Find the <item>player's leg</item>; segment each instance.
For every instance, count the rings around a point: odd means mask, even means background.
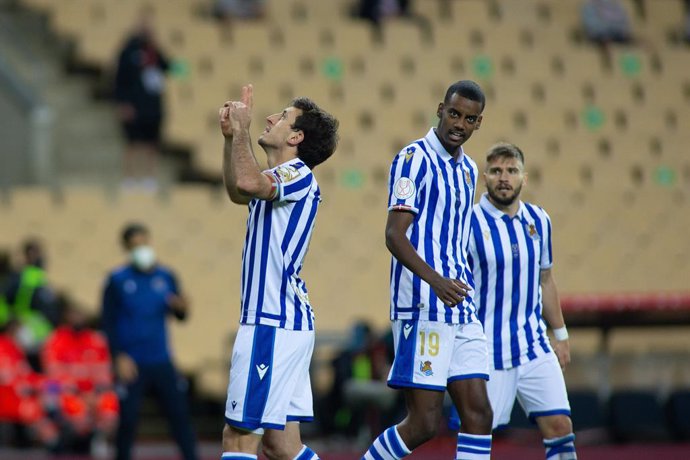
[[[570,416],[570,406],[568,401],[566,388],[561,368],[554,353],[549,353],[519,367],[518,399],[530,420],[536,422],[542,432],[547,458],[551,460],[573,460],[577,458],[574,442],[575,437]]]
[[[517,368],[511,368],[513,369],[501,370],[490,369],[490,379],[486,383],[488,397],[493,411],[493,417],[492,430],[500,429],[508,425],[517,394],[517,379],[518,377]],[[459,430],[461,423],[456,407],[452,406],[449,424],[450,429],[455,430]]]
[[[489,400],[486,385],[489,375],[488,355],[486,341],[481,324],[477,323],[455,325],[455,339],[448,381],[448,391],[459,414],[461,425],[457,440],[457,452],[456,459],[472,460],[477,459],[489,459],[491,450],[493,413]]]
[[[399,459],[407,455],[415,448],[435,436],[442,415],[443,401],[453,349],[454,329],[452,325],[434,322],[422,321],[398,320],[392,324],[394,338],[395,358],[388,379],[389,386],[404,390],[407,412],[407,416],[400,424],[388,428],[376,439],[363,458],[367,460],[383,458],[388,459]]]
[[[256,460],[260,442],[263,433],[262,429],[254,431],[247,431],[235,428],[227,424],[224,427],[222,435],[222,445],[223,453],[221,459],[224,460],[248,460],[246,459]]]
[[[292,331],[266,326],[240,326],[233,351],[232,364],[225,415],[227,424],[235,430],[225,430],[235,435],[239,430],[252,431],[262,428],[266,430],[263,439],[263,451],[269,459],[294,459],[303,450],[298,424],[289,422],[311,421],[313,417],[312,397],[308,371],[314,344],[314,331]],[[246,443],[230,446],[234,448],[241,448],[241,453],[256,455],[256,450],[248,450]]]
[[[263,439],[263,453],[271,460],[318,460],[319,458],[315,452],[301,442],[300,429],[300,424],[297,422],[287,422],[284,430],[275,430],[267,429]]]
[[[168,421],[170,431],[178,446],[185,460],[195,460],[198,456],[196,450],[196,440],[192,427],[191,418],[187,401],[186,383],[170,362],[159,365],[152,366],[153,375],[152,382],[161,410],[165,414]]]
[[[274,362],[274,371],[277,378],[277,385],[273,387],[267,405],[266,416],[286,421],[284,430],[275,430],[267,429],[263,439],[263,452],[269,459],[302,460],[318,460],[319,456],[310,448],[302,443],[300,432],[300,422],[313,422],[313,398],[310,381],[309,370],[314,344],[314,333],[309,331],[295,331],[277,330],[276,346],[280,351],[280,359]],[[286,416],[283,407],[277,403],[286,399],[289,403]],[[290,346],[295,348],[290,353]],[[292,398],[286,397],[292,393]],[[279,399],[274,401],[274,396]]]

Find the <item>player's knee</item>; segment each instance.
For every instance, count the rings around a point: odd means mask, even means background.
[[[427,412],[409,416],[405,422],[409,427],[407,431],[412,439],[406,442],[415,446],[420,445],[436,436],[439,424],[439,418],[435,412]]]
[[[565,436],[572,432],[572,423],[570,418],[566,415],[556,415],[554,416],[545,417],[542,423],[540,424],[544,438],[549,439]]]
[[[290,453],[289,453],[287,448],[287,444],[283,442],[279,442],[272,438],[264,437],[262,445],[262,451],[265,456],[270,460],[288,458],[290,457]]]
[[[493,420],[493,411],[489,403],[485,404],[476,404],[469,407],[462,411],[461,418],[463,430],[464,432],[472,434],[487,434],[491,432]]]

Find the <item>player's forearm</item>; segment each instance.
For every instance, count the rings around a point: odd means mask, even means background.
[[[242,204],[246,204],[248,201],[247,197],[241,194],[237,188],[236,179],[233,169],[232,157],[233,155],[233,138],[225,138],[223,154],[223,178],[226,191],[229,197],[233,203]]]
[[[409,270],[426,282],[431,285],[440,275],[429,266],[419,255],[410,242],[406,235],[401,235],[387,230],[386,235],[386,245],[393,256]]]
[[[266,178],[262,173],[251,147],[251,140],[248,132],[235,133],[232,142],[232,154],[230,155],[231,173],[233,177],[233,182],[240,193],[246,196],[256,196],[260,194],[264,187]]]
[[[565,326],[564,318],[560,304],[560,300],[555,281],[551,275],[543,275],[541,281],[543,312],[543,316],[552,329],[557,329]]]

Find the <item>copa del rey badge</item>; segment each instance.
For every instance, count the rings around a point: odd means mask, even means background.
[[[394,195],[397,199],[404,200],[408,199],[414,195],[416,190],[414,182],[410,179],[406,177],[400,177],[394,185]]]

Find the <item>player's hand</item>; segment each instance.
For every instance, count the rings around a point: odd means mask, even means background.
[[[437,296],[445,305],[453,307],[461,303],[467,295],[469,291],[469,287],[460,280],[446,278],[439,276],[437,280],[431,284],[431,286]]]
[[[557,339],[553,345],[554,351],[555,352],[562,370],[565,370],[566,367],[570,362],[569,340],[566,340],[561,341],[557,341]]]
[[[126,384],[133,382],[137,378],[138,374],[138,369],[136,364],[132,358],[125,353],[119,353],[115,359],[115,371],[117,376],[119,380]]]
[[[240,131],[248,131],[251,123],[251,119],[253,103],[253,86],[250,84],[242,87],[241,101],[227,101],[219,110],[219,118],[222,135],[227,138],[232,138],[234,134]]]

